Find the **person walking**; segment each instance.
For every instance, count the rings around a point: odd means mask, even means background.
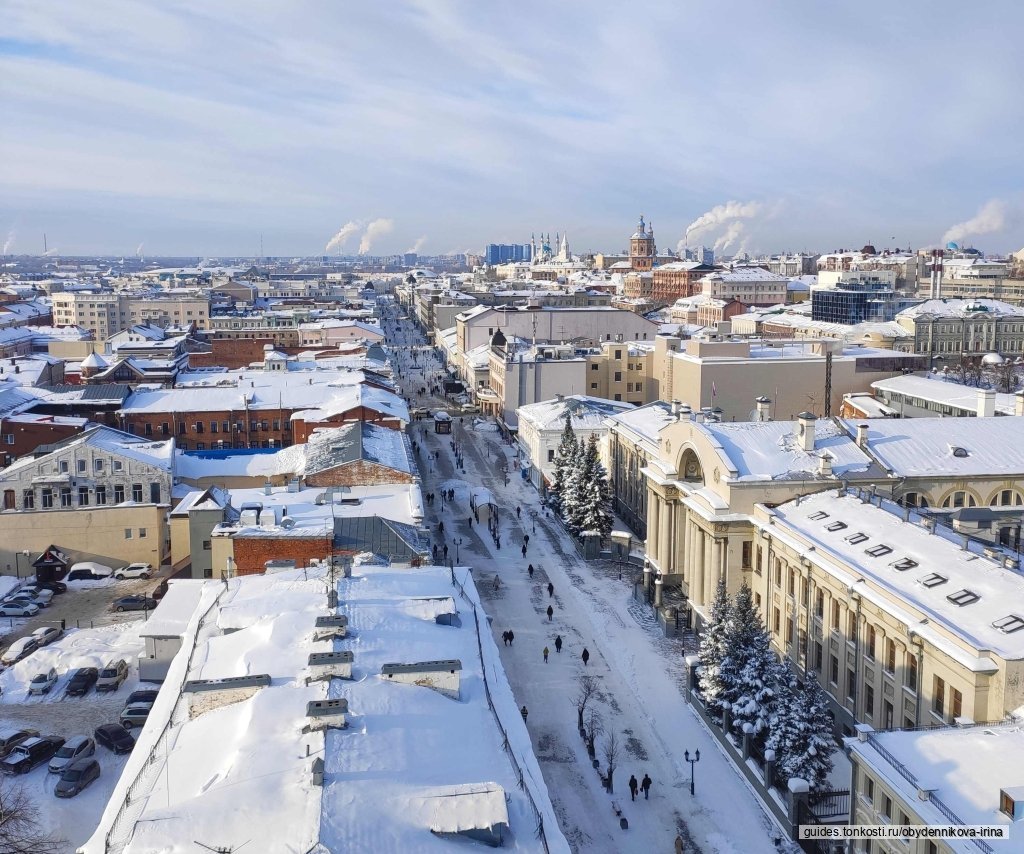
[[[548,664],[549,653],[549,649],[545,646],[543,650],[543,654],[544,662]]]
[[[639,788],[639,785],[635,775],[631,775],[628,785],[631,793],[631,801],[635,801],[636,796]]]
[[[508,636],[509,646],[513,645],[514,641],[514,633],[511,629],[508,632]]]
[[[527,548],[526,544],[523,544],[521,548],[521,552],[523,557],[525,558],[527,552]]]
[[[556,653],[560,654],[562,647],[563,643],[560,635],[556,635],[554,642],[556,650]]]
[[[585,666],[587,666],[590,656],[589,650],[585,647],[581,655],[582,660]]]
[[[549,621],[551,621],[553,617],[553,609],[551,605],[549,605],[547,609],[547,614]]]
[[[645,797],[645,801],[649,796],[649,791],[653,782],[646,772],[641,783],[641,789],[643,790]]]
[[[532,579],[534,572],[534,567],[531,562],[528,566],[528,573],[530,578]]]
[[[517,505],[516,510],[517,519],[519,519],[521,515],[521,507]]]
[[[525,724],[528,716],[528,709],[524,704],[520,710]]]
[[[508,647],[508,632],[507,630],[502,633],[503,644]]]
[[[524,537],[524,547],[529,545],[529,541],[530,539],[529,534],[525,534]]]
[[[549,594],[549,598],[553,597],[553,595],[554,587],[552,582],[549,582],[547,586],[547,590]]]

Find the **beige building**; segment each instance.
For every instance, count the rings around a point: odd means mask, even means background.
[[[962,355],[979,356],[994,352],[1007,356],[1024,356],[1024,308],[994,299],[937,299],[927,301],[898,313],[895,321],[912,335],[916,352],[928,355],[933,364],[958,364]]]
[[[701,293],[710,298],[727,301],[737,300],[747,305],[766,306],[781,304],[787,301],[789,279],[760,267],[737,267],[732,269],[712,272],[700,280]]]
[[[135,294],[124,292],[77,292],[58,293],[53,296],[53,322],[55,326],[76,326],[92,331],[97,340],[105,339],[118,332],[139,324],[151,324],[166,327],[184,327],[194,324],[199,329],[210,329],[210,299],[196,291]]]

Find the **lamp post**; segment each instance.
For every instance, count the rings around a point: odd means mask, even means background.
[[[688,750],[684,751],[684,758],[691,766],[691,776],[690,787],[691,797],[693,797],[695,793],[694,782],[694,767],[697,762],[699,762],[700,756],[699,748],[696,752],[691,760],[690,754]]]
[[[456,550],[456,563],[460,562],[459,561],[459,547],[463,541],[463,537],[457,537],[453,539]]]

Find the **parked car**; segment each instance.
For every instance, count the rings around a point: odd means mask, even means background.
[[[130,733],[120,724],[106,724],[96,728],[94,735],[96,742],[117,754],[131,753],[135,743]]]
[[[111,567],[91,561],[86,561],[73,564],[66,577],[66,581],[87,580],[101,580],[110,577],[114,572]]]
[[[151,705],[156,701],[160,689],[141,689],[132,692],[128,697],[125,703],[125,707],[137,704],[147,703]]]
[[[168,583],[167,579],[163,579],[157,587],[152,591],[152,598],[157,602],[161,601],[168,589]]]
[[[476,413],[480,411],[479,407],[475,404],[470,403],[466,403],[460,407],[460,411],[467,414]]]
[[[8,726],[0,729],[0,758],[7,756],[14,748],[26,740],[30,738],[39,736],[39,731],[31,728],[24,728]]]
[[[97,683],[99,672],[97,668],[87,667],[77,669],[72,673],[71,678],[66,689],[66,694],[72,696],[84,696]]]
[[[43,588],[38,588],[33,586],[20,590],[11,598],[15,600],[22,599],[26,599],[37,604],[41,607],[46,607],[50,605],[54,596],[53,591]]]
[[[7,601],[0,604],[0,616],[11,617],[31,617],[37,615],[40,609],[38,605],[31,602],[17,602]]]
[[[35,675],[29,685],[29,695],[48,694],[58,680],[58,675],[56,669],[51,667],[48,671]]]
[[[64,744],[64,739],[57,736],[42,736],[27,739],[13,749],[10,753],[0,764],[0,772],[7,774],[25,774],[41,764],[48,762]]]
[[[48,768],[50,773],[59,773],[77,759],[91,756],[95,753],[96,745],[94,740],[88,736],[80,735],[67,740],[50,761]]]
[[[56,626],[46,626],[35,629],[30,636],[36,638],[39,647],[45,646],[61,637],[63,633],[62,629]]]
[[[101,669],[95,686],[97,692],[116,691],[127,677],[128,673],[128,667],[125,660],[119,659],[108,663],[105,667]]]
[[[147,563],[133,563],[120,568],[114,572],[114,577],[119,580],[134,578],[148,579],[152,572],[152,566]]]
[[[7,649],[0,658],[0,664],[6,666],[10,666],[25,658],[39,648],[38,639],[30,635],[19,639],[13,642]]]
[[[51,590],[54,594],[59,595],[67,592],[67,584],[61,581],[51,581],[37,582],[37,586],[41,589],[46,589]]]
[[[125,707],[119,716],[119,720],[122,726],[127,730],[129,730],[136,726],[140,727],[144,725],[152,708],[152,703],[140,703]]]
[[[78,794],[100,776],[100,763],[95,759],[86,757],[73,761],[63,771],[54,789],[54,796],[61,798],[69,798]]]
[[[138,610],[151,610],[155,608],[157,604],[155,600],[148,596],[142,595],[129,595],[115,600],[111,605],[112,610],[119,612]]]

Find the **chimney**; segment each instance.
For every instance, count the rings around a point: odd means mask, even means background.
[[[823,478],[831,478],[833,474],[832,463],[832,456],[826,452],[819,459],[819,464],[818,473]]]
[[[1018,391],[1015,395],[1015,415],[1020,416],[1024,416],[1024,391]]]
[[[868,446],[868,424],[858,424],[856,430],[856,442],[859,448],[866,450]]]
[[[995,408],[996,394],[994,390],[990,389],[979,389],[978,393],[977,412],[977,417],[993,417],[995,414]]]
[[[681,408],[681,403],[677,400],[673,400],[670,405],[670,411],[672,415],[676,417],[677,421]]]
[[[762,395],[755,399],[756,413],[756,421],[761,422],[766,422],[770,420],[770,412],[771,400],[767,397]]]
[[[816,416],[812,413],[805,411],[797,415],[797,434],[802,450],[807,451],[813,451],[815,444],[815,428]]]

